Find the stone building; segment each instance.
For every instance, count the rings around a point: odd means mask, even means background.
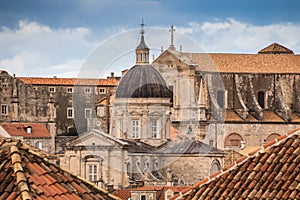
[[[206,144],[193,137],[192,130],[181,138],[173,137],[174,133],[174,129],[171,125],[171,103],[172,93],[167,86],[165,81],[158,71],[149,63],[149,49],[146,44],[144,38],[144,31],[142,26],[140,43],[136,49],[136,65],[129,69],[124,75],[120,81],[116,90],[115,95],[106,97],[98,102],[97,112],[110,115],[110,123],[109,134],[104,130],[92,129],[77,138],[67,142],[62,146],[63,150],[61,157],[61,165],[77,174],[86,178],[103,187],[107,187],[112,185],[116,188],[135,187],[142,183],[146,185],[167,185],[171,186],[176,185],[190,185],[206,176],[220,169],[223,165],[224,152]],[[105,110],[107,106],[103,105],[103,101],[109,103],[113,99],[113,104],[110,104],[109,111]]]
[[[54,136],[50,134],[45,125],[44,124],[32,123],[1,123],[0,126],[0,136],[2,136],[6,138],[15,138],[20,140],[41,150],[43,150],[47,152],[54,152],[55,147],[54,140]]]
[[[182,133],[187,133],[189,128],[192,127],[194,136],[206,143],[222,149],[230,149],[251,148],[254,146],[259,146],[264,143],[275,138],[288,130],[292,130],[300,127],[300,114],[299,110],[300,82],[300,57],[284,46],[274,43],[261,50],[256,54],[201,53],[193,53],[177,51],[173,45],[159,56],[152,64],[160,73],[166,81],[168,87],[172,89],[173,93],[173,97],[171,109],[171,119],[172,125]]]

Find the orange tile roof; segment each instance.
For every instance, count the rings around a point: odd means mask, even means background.
[[[280,54],[238,54],[206,53],[182,53],[187,57],[192,57],[192,59],[198,66],[196,70],[201,71],[215,72],[228,73],[295,73],[300,74],[300,55]]]
[[[131,190],[129,189],[121,189],[119,190],[115,190],[112,194],[117,197],[123,200],[127,200],[131,198]]]
[[[283,53],[288,54],[293,54],[293,51],[279,44],[275,43],[272,44],[259,51],[258,53],[263,54],[272,54],[270,53],[277,54]]]
[[[271,111],[263,111],[263,117],[262,121],[265,122],[284,122],[284,120],[278,116],[275,112]]]
[[[49,132],[44,124],[32,123],[2,123],[0,126],[11,136],[20,136],[26,138],[51,138],[51,136]],[[31,127],[31,133],[27,133],[26,130],[27,127]]]
[[[225,114],[225,121],[231,121],[238,122],[242,122],[243,120],[237,113],[233,111],[227,110]]]
[[[105,190],[96,187],[91,183],[66,171],[51,163],[32,148],[19,140],[0,138],[0,199],[24,199],[28,200],[37,199],[50,199],[54,200],[69,199],[75,200],[88,199],[111,200],[118,198],[110,194]]]
[[[256,199],[300,199],[300,129],[293,131],[285,134],[266,144],[252,152],[241,158],[240,158],[230,165],[225,167],[220,171],[204,179],[193,186],[181,196],[177,195],[171,199]]]
[[[75,78],[48,78],[30,77],[19,77],[17,78],[27,84],[38,85],[71,85],[69,86],[77,85],[81,85],[100,86],[115,86],[118,84],[118,80],[114,79],[95,79]]]

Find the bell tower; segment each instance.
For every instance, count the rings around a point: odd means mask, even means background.
[[[136,65],[145,65],[149,64],[149,49],[144,40],[144,32],[145,34],[144,27],[145,25],[142,20],[140,33],[141,35],[141,37],[139,45],[137,46],[135,50],[136,52]]]

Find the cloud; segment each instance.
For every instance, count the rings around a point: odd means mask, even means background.
[[[95,45],[95,43],[89,39],[91,32],[89,29],[82,27],[53,29],[48,26],[33,21],[30,22],[23,20],[19,22],[17,29],[11,29],[3,26],[0,32],[0,43],[3,48],[0,49],[0,68],[6,70],[11,74],[14,73],[18,76],[38,76],[53,75],[65,73],[69,70],[73,71],[82,63],[77,60],[82,60],[87,56],[89,52]],[[63,66],[54,68],[53,66]]]
[[[52,28],[46,25],[33,21],[24,21],[20,21],[16,29],[3,27],[0,31],[0,69],[19,76],[43,76],[74,77],[79,73],[80,76],[97,76],[103,72],[106,74],[113,70],[117,75],[123,69],[134,65],[134,49],[139,41],[139,29],[128,30],[122,26],[111,26],[101,30],[101,32],[94,32],[90,29],[84,27],[62,28]],[[183,51],[203,52],[203,51],[215,53],[219,52],[230,53],[256,53],[261,49],[274,42],[279,43],[291,49],[296,53],[300,53],[300,43],[299,39],[300,31],[300,25],[292,23],[272,24],[261,26],[242,22],[232,18],[222,20],[216,19],[201,23],[195,22],[191,22],[185,26],[174,27],[176,28],[174,44],[179,51],[179,45],[183,45]],[[145,38],[147,44],[151,50],[151,55],[158,56],[161,46],[165,49],[169,47],[170,37],[169,27],[146,28]],[[100,43],[99,38],[103,39],[108,36],[111,36]]]
[[[299,39],[300,31],[300,24],[287,23],[277,24],[271,24],[262,26],[250,24],[238,21],[232,18],[230,18],[221,21],[217,20],[210,22],[204,22],[200,24],[196,22],[192,22],[186,27],[177,27],[178,31],[190,36],[200,43],[204,49],[205,49],[209,52],[229,52],[240,53],[242,52],[255,53],[269,44],[276,42],[281,44],[293,50],[295,53],[300,52],[300,43]]]

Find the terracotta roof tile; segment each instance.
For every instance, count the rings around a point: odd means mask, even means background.
[[[118,80],[114,79],[97,79],[71,78],[48,78],[30,77],[19,77],[17,78],[27,84],[38,85],[70,85],[68,86],[81,85],[100,86],[117,86],[118,82]]]
[[[8,134],[11,136],[17,137],[20,136],[26,138],[51,138],[51,136],[49,132],[44,124],[34,123],[2,123],[0,125],[6,132]],[[31,127],[31,133],[27,133],[26,130],[27,127]]]
[[[10,139],[0,138],[0,199],[24,199],[28,200],[35,199],[42,199],[65,200],[70,199],[74,200],[85,199],[104,199],[109,200],[118,198],[110,194],[104,190],[96,187],[87,181],[70,173],[51,163],[42,156],[45,154],[40,154],[35,148],[31,147],[20,141],[15,139]]]
[[[196,184],[181,196],[175,196],[171,199],[244,199],[294,199],[300,196],[300,150],[300,130],[296,130],[279,137],[254,152],[236,161],[234,165],[230,167],[225,167],[222,171],[215,174],[213,179],[209,178]]]
[[[182,53],[183,57],[192,57],[193,62],[198,65],[196,70],[201,71],[215,72],[226,73],[300,73],[299,67],[300,65],[300,57],[296,55],[288,54],[243,54],[209,53]]]

